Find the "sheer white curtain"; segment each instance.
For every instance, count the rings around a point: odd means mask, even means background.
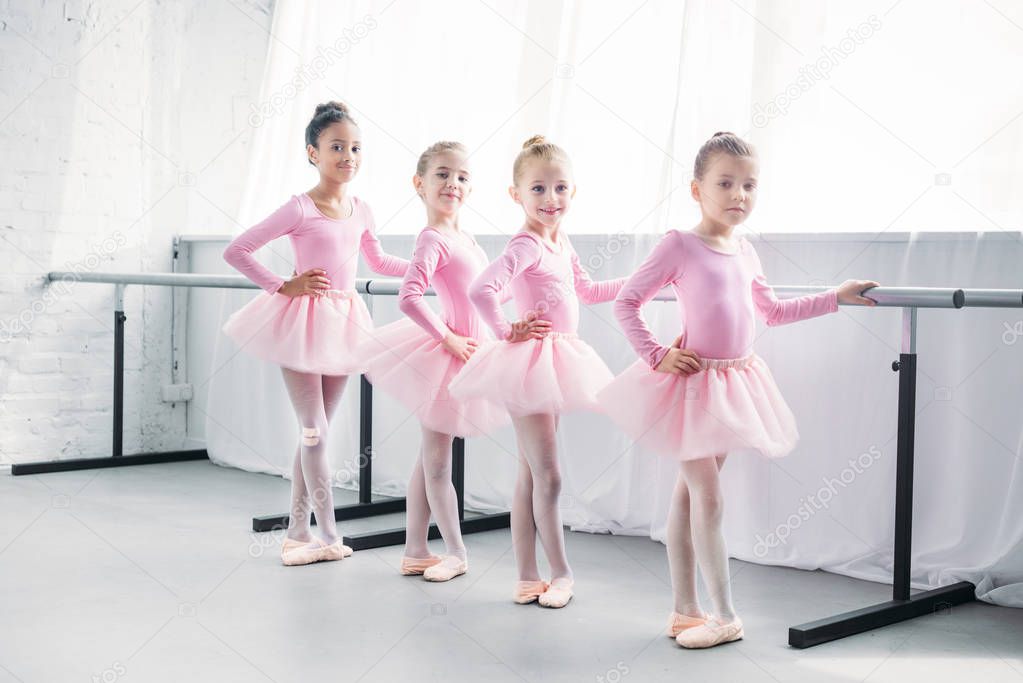
[[[358,2],[277,3],[261,98],[249,121],[257,127],[237,229],[245,228],[317,180],[305,161],[301,133],[316,102],[340,98],[352,106],[365,136],[365,162],[354,191],[372,204],[387,249],[407,253],[424,217],[409,184],[419,150],[438,139],[459,139],[473,151],[475,190],[463,217],[493,256],[520,223],[519,210],[507,197],[511,161],[526,136],[541,132],[562,144],[572,156],[579,191],[567,227],[595,278],[629,274],[666,227],[689,227],[698,217],[687,190],[695,150],[716,129],[746,134],[761,150],[761,202],[748,227],[774,283],[833,283],[852,276],[905,285],[1019,286],[1020,243],[1023,82],[1009,77],[1023,57],[1019,10],[1008,3],[676,2]],[[734,557],[830,571],[881,581],[890,581],[896,377],[887,367],[898,350],[898,312],[844,310],[837,316],[764,332],[757,342],[798,418],[803,439],[792,457],[773,464],[736,453],[725,470],[728,489],[727,532]],[[1020,463],[1023,354],[1001,336],[1023,316],[1017,311],[921,312],[914,581],[922,588],[964,577],[978,582],[985,598],[1001,604],[1023,604],[1023,567]],[[566,475],[565,517],[576,529],[662,536],[672,468],[631,446],[604,418],[565,416],[562,437]],[[255,293],[225,293],[222,317],[209,325],[217,356],[209,375],[208,449],[216,462],[256,471],[285,473],[293,453],[296,427],[276,368],[253,360],[217,334],[220,323]],[[419,433],[398,404],[379,394],[375,400],[375,481],[380,492],[402,493]],[[505,508],[513,480],[511,431],[470,442],[466,500],[480,510]],[[581,331],[617,372],[634,359],[606,304],[585,312]],[[330,439],[340,483],[353,473],[358,409],[353,382]],[[648,311],[651,324],[667,340],[678,332],[674,304],[655,304]],[[282,274],[290,272],[290,248],[283,241],[262,251],[267,264]],[[396,318],[394,302],[378,297],[373,314],[380,324]],[[827,507],[810,509],[807,496],[828,497]],[[933,235],[942,231],[990,232],[984,235]],[[925,231],[908,240],[896,233]]]

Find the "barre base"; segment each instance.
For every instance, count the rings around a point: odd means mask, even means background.
[[[406,508],[405,498],[393,498],[364,503],[335,506],[335,521],[341,521],[364,518],[379,515],[404,512]],[[287,530],[290,518],[287,514],[258,516],[252,519],[252,532],[267,532],[277,530]],[[315,514],[311,514],[311,524],[316,524]]]
[[[355,550],[364,550],[404,544],[406,531],[404,527],[379,531],[359,533],[344,537],[343,543],[351,547]],[[462,520],[460,525],[462,534],[468,534],[510,528],[510,513],[500,513],[481,515]],[[441,534],[436,524],[431,524],[428,533],[428,539],[432,540],[441,538]]]
[[[788,641],[790,646],[802,649],[931,613],[939,613],[954,606],[975,600],[975,584],[964,581],[913,595],[907,600],[892,600],[796,626],[790,627]]]
[[[205,449],[189,450],[128,455],[120,455],[112,457],[81,458],[51,461],[43,461],[11,464],[11,476],[51,473],[57,472],[141,465],[200,460],[208,460],[208,454]]]

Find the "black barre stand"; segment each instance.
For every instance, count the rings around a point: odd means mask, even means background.
[[[78,458],[72,459],[11,464],[11,476],[139,465],[199,460],[208,460],[207,449],[200,449],[128,455],[123,455],[124,363],[124,325],[126,318],[124,311],[124,294],[125,284],[117,283],[115,294],[114,327],[114,348],[112,457]]]
[[[124,377],[124,337],[125,327],[124,294],[127,284],[196,287],[221,287],[255,289],[254,285],[237,276],[213,276],[197,274],[158,274],[80,273],[55,271],[46,274],[50,282],[70,278],[82,282],[115,284],[112,423],[112,457],[99,457],[17,463],[11,465],[12,476],[187,461],[208,460],[207,449],[198,449],[125,455],[123,449]],[[372,469],[372,386],[362,376],[360,399],[360,434],[359,503],[335,507],[335,519],[339,521],[405,511],[405,498],[395,498],[373,501],[371,491]],[[464,440],[456,438],[453,447],[453,479],[458,499],[463,534],[510,527],[510,514],[504,513],[477,516],[464,521]],[[404,541],[404,529],[392,529],[377,533],[357,534],[349,543],[358,550],[396,544]],[[252,519],[252,531],[268,531],[287,527],[288,515],[271,515]],[[431,524],[429,538],[439,538],[439,531]],[[371,281],[366,281],[365,294],[372,294],[370,287]],[[386,283],[379,287],[381,295],[386,293]]]
[[[913,477],[915,424],[916,364],[916,307],[904,307],[902,318],[902,347],[899,360],[892,363],[892,369],[899,373],[898,418],[893,583],[892,600],[789,628],[788,645],[801,649],[806,648],[927,614],[949,610],[952,606],[974,601],[976,585],[963,581],[910,595]],[[964,304],[963,292],[959,290],[955,300],[955,309]]]
[[[465,518],[464,498],[465,448],[464,438],[455,437],[452,444],[452,481],[456,494],[461,533],[468,534],[507,528],[511,525],[509,512],[477,515],[469,519]],[[344,543],[356,550],[362,550],[404,544],[406,537],[405,527],[399,527],[379,531],[359,533],[344,537]],[[436,524],[430,524],[428,530],[428,539],[437,539],[442,536]],[[363,490],[369,491],[368,479],[365,489],[360,478],[360,496]],[[403,511],[405,499],[401,499]]]

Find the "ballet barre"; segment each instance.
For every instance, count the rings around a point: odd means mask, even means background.
[[[241,275],[213,275],[186,273],[109,273],[54,271],[47,273],[47,282],[67,281],[115,285],[114,306],[114,347],[112,451],[110,457],[94,457],[19,463],[13,464],[11,470],[13,476],[80,470],[199,460],[209,459],[207,449],[197,449],[127,455],[123,453],[124,371],[124,296],[127,285],[245,289],[260,290],[258,286]],[[372,386],[363,375],[360,379],[360,429],[358,503],[335,506],[335,521],[343,521],[405,511],[405,497],[374,499],[372,495],[372,417],[373,395]],[[510,513],[480,514],[466,518],[464,503],[464,439],[455,438],[452,445],[452,476],[463,534],[510,527]],[[347,536],[344,541],[356,550],[404,543],[404,527]],[[367,305],[371,308],[373,295],[397,295],[400,280],[378,281],[361,279],[356,281],[356,290],[367,297]],[[252,517],[252,532],[263,532],[288,528],[289,514],[272,514]],[[431,523],[428,538],[440,538],[439,529]]]
[[[916,375],[917,309],[978,307],[1023,308],[1023,289],[972,289],[901,287],[876,287],[864,292],[880,306],[902,308],[900,358],[892,363],[892,370],[899,373],[893,586],[893,600],[789,628],[789,646],[806,648],[975,600],[975,584],[965,581],[910,595]],[[99,273],[54,271],[47,274],[48,280],[114,284],[114,353],[113,440],[111,457],[20,463],[12,465],[11,475],[18,475],[189,460],[208,459],[205,449],[129,455],[123,455],[124,290],[128,285],[254,289],[260,288],[242,276],[169,273]],[[362,376],[360,390],[359,503],[335,507],[335,519],[339,521],[405,511],[405,498],[372,500],[372,387]],[[464,440],[456,438],[452,446],[453,460],[452,475],[464,534],[509,527],[510,523],[508,512],[464,519]],[[345,542],[358,550],[404,543],[404,527],[345,537]],[[372,302],[372,295],[397,295],[399,280],[358,280],[355,288]],[[288,516],[279,514],[252,518],[253,532],[287,528]],[[826,286],[774,286],[780,300],[826,291]],[[657,294],[656,301],[675,300],[669,289]],[[436,525],[430,525],[430,539],[440,537]]]
[[[953,308],[976,307],[1023,308],[1023,289],[967,289],[892,287],[880,287],[865,290],[864,295],[876,301],[878,306],[902,308],[900,359],[891,363],[892,370],[899,373],[898,398],[893,585],[892,600],[788,628],[788,641],[790,646],[802,649],[974,601],[976,588],[972,582],[962,581],[930,590],[910,594],[916,383],[916,367],[917,309],[922,308]],[[824,291],[824,287],[779,287],[774,288],[780,299]]]
[[[887,287],[873,289],[872,297],[888,306],[904,305],[909,301],[925,301],[933,307],[961,307],[964,303],[964,291],[960,289],[942,288],[913,288]],[[464,520],[464,439],[455,438],[452,446],[453,460],[452,476],[454,481],[463,534],[510,527],[510,516],[507,512],[481,516],[468,520]],[[357,550],[401,544],[405,541],[405,528],[394,528],[386,530],[345,536],[343,542]],[[401,282],[396,279],[370,279],[360,282],[359,291],[369,295],[367,303],[372,312],[372,296],[380,295],[391,296],[398,295]],[[371,443],[371,417],[367,417],[372,405],[371,385],[362,377],[363,399],[360,403],[362,414],[360,434],[366,435],[365,448]],[[827,287],[778,286],[773,288],[779,298],[791,298],[825,291]],[[372,459],[368,450],[363,449],[360,460],[360,496],[368,493]],[[259,519],[259,529],[254,518],[253,530],[267,530],[286,525],[287,515],[277,515]],[[674,301],[674,294],[669,288],[655,296],[656,301]],[[441,537],[435,524],[430,524],[429,539]],[[992,297],[997,290],[972,290],[978,293],[989,292]],[[363,486],[361,478],[364,473],[367,477],[367,485]],[[362,463],[366,463],[365,470],[361,468]]]
[[[207,449],[194,449],[155,453],[124,455],[123,447],[124,324],[126,319],[124,309],[124,296],[126,287],[131,284],[169,286],[237,287],[234,277],[192,275],[169,273],[108,273],[61,271],[52,271],[47,274],[47,284],[54,282],[78,282],[108,284],[115,285],[113,313],[114,319],[113,382],[113,422],[111,456],[39,461],[13,464],[11,470],[12,476],[104,468],[208,459]]]

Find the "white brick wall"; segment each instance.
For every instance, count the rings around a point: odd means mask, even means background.
[[[33,3],[3,3],[0,12],[0,353],[0,463],[107,455],[111,447],[113,285],[45,283],[43,276],[48,270],[169,271],[175,233],[232,233],[251,136],[246,121],[249,102],[257,102],[272,14],[272,0],[223,3],[98,2],[93,0],[41,1]],[[182,448],[185,437],[185,406],[161,403],[161,385],[171,382],[170,289],[129,287],[126,294],[125,453],[152,452]]]

